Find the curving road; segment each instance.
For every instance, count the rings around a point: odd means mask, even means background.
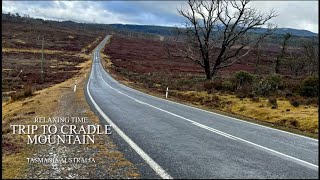
[[[278,130],[210,112],[151,96],[125,86],[114,80],[103,68],[100,62],[99,53],[109,38],[108,35],[94,51],[92,70],[85,89],[89,103],[102,117],[107,123],[112,125],[113,129],[140,157],[146,161],[159,177],[164,178],[318,178],[318,140]]]

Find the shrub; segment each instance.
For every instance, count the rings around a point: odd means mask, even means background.
[[[275,75],[270,75],[266,77],[259,81],[260,82],[255,83],[254,88],[254,92],[258,94],[263,96],[267,96],[271,94],[274,94],[278,91],[276,90],[282,89],[284,88],[281,77],[279,75],[273,74]]]
[[[283,87],[287,90],[286,91],[288,94],[290,96],[294,94],[299,94],[301,82],[297,81],[299,80],[291,79],[286,79],[286,81],[283,81],[283,85],[286,87]]]
[[[234,92],[235,90],[235,85],[230,81],[224,81],[222,84],[222,89],[226,91],[229,91]]]
[[[214,87],[214,82],[212,81],[205,81],[203,85],[204,90],[207,91],[211,91]]]
[[[213,80],[209,81],[206,81],[203,85],[205,91],[212,92],[214,90],[221,90],[222,88],[222,81],[220,80]]]
[[[213,85],[214,89],[219,91],[219,90],[223,89],[222,83],[224,83],[220,80],[214,80],[213,83],[214,81]]]
[[[251,74],[251,73],[244,71],[240,71],[236,73],[235,74],[235,80],[238,86],[239,88],[239,86],[243,86],[243,85],[252,83],[254,79],[254,75]]]
[[[283,89],[283,85],[282,81],[281,76],[277,74],[274,74],[269,76],[268,75],[267,80],[270,85],[272,90]]]
[[[319,78],[314,76],[311,76],[309,77],[303,81],[301,85],[300,84],[300,89],[299,94],[302,96],[311,97],[315,97],[319,95]]]
[[[244,86],[240,87],[235,90],[236,96],[236,97],[240,98],[244,98],[250,96],[252,90],[251,86]]]
[[[235,74],[234,80],[236,97],[240,98],[244,98],[248,96],[252,93],[252,83],[254,79],[254,75],[253,75],[248,72],[244,71],[240,71],[236,73]]]

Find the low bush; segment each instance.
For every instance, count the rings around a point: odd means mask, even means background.
[[[207,80],[209,81],[205,81],[203,85],[204,90],[207,91],[211,91],[214,87],[214,82],[210,80],[211,81]]]
[[[169,84],[171,88],[179,90],[191,90],[192,87],[197,83],[195,79],[185,78],[180,78],[173,81],[170,81]]]
[[[216,90],[218,91],[223,89],[223,85],[222,87],[223,82],[220,80],[212,80],[204,82],[203,86],[204,90],[208,92],[212,92],[212,91]]]
[[[283,85],[286,92],[286,94],[290,96],[295,94],[299,94],[301,82],[299,80],[295,79],[285,79],[285,81],[283,81]]]
[[[222,84],[222,90],[233,92],[235,91],[235,86],[233,82],[229,81],[224,81]]]
[[[236,93],[236,97],[240,98],[244,98],[249,96],[252,92],[252,84],[254,80],[254,75],[251,74],[251,73],[244,71],[238,71],[240,72],[236,72],[234,76],[234,88],[235,88],[234,92]]]
[[[283,90],[284,87],[283,84],[281,76],[277,74],[275,74],[267,76],[267,79],[270,85],[272,90],[278,90],[276,89]]]
[[[222,87],[223,81],[221,80],[214,80],[213,83],[213,88],[218,91],[223,89],[223,85]]]
[[[278,91],[279,90],[283,90],[284,88],[284,86],[281,78],[279,75],[273,74],[275,75],[270,75],[266,77],[265,77],[260,80],[256,82],[255,81],[254,88],[254,92],[259,95],[266,96],[273,94],[271,95],[276,95]]]
[[[317,97],[319,94],[319,78],[315,76],[311,76],[309,77],[303,81],[301,85],[300,84],[300,89],[299,93],[301,96],[310,97]]]
[[[235,81],[238,87],[243,86],[247,84],[251,84],[252,83],[254,79],[254,75],[251,74],[251,73],[244,71],[238,71],[240,72],[236,72],[235,75]]]
[[[243,86],[241,87],[236,89],[235,91],[236,97],[241,98],[249,97],[252,91],[252,90],[251,86]]]

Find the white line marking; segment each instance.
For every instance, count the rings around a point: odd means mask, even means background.
[[[91,72],[87,85],[87,92],[90,99],[93,104],[102,117],[108,122],[119,135],[121,137],[128,143],[130,147],[131,147],[139,154],[141,158],[143,158],[146,162],[161,178],[166,179],[173,179],[167,172],[150,157],[135,143],[119,128],[115,125],[112,121],[100,108],[96,103],[92,97],[89,90],[89,86],[91,78]]]
[[[104,82],[107,86],[119,93],[128,97],[134,100],[139,103],[146,105],[164,112],[174,116],[182,119],[188,121],[197,126],[215,133],[234,140],[238,140],[255,146],[269,151],[276,154],[281,155],[283,156],[299,162],[310,166],[314,168],[318,168],[318,165],[313,164],[303,160],[293,157],[277,151],[271,149],[254,143],[235,136],[229,134],[218,130],[207,126],[197,122],[181,116],[165,110],[152,105],[145,102],[141,101],[126,94],[112,87],[105,81],[101,75],[100,76],[100,77]]]

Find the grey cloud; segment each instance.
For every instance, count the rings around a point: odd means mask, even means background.
[[[179,26],[182,25],[185,20],[177,13],[177,9],[187,5],[185,1],[89,1],[8,1],[2,1],[2,11],[23,14],[28,14],[32,17],[59,20],[70,20],[78,22],[95,23],[115,23],[138,24],[143,24]],[[318,2],[316,1],[262,1],[253,1],[251,4],[259,10],[263,11],[267,11],[270,9],[275,9],[280,15],[271,21],[281,27],[293,28],[300,29],[306,29],[315,32],[318,30]]]
[[[255,7],[260,10],[266,11],[272,9],[274,9],[278,14],[278,16],[270,21],[278,25],[278,27],[289,28],[301,29],[305,29],[309,30],[313,32],[318,32],[318,1],[255,1],[251,3]]]

